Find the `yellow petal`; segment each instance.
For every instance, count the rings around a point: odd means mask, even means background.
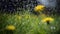
[[[5,27],[7,28],[5,29],[10,30],[15,30],[15,26],[11,25],[9,25]]]
[[[38,5],[33,9],[36,11],[42,11],[43,10],[45,6],[43,5]]]
[[[54,21],[54,19],[50,17],[46,17],[48,18],[45,18],[41,21],[43,22],[45,22],[50,21],[48,22]]]

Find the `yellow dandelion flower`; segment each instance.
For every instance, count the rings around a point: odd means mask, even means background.
[[[15,26],[11,25],[9,25],[5,27],[7,28],[5,29],[10,30],[15,30]]]
[[[45,6],[43,5],[38,5],[33,9],[36,11],[42,11],[43,10]]]
[[[41,21],[44,22],[49,22],[54,21],[54,19],[50,17],[46,17],[48,18],[45,18]]]

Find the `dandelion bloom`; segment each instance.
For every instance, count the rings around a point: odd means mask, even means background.
[[[5,29],[10,30],[15,30],[15,26],[11,25],[9,25],[5,27],[7,28]]]
[[[46,17],[48,18],[45,18],[41,21],[44,22],[49,22],[54,21],[54,19],[50,17]]]
[[[42,5],[38,5],[33,9],[36,11],[40,11],[44,10],[44,7],[46,6]]]

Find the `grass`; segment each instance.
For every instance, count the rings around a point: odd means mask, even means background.
[[[59,21],[60,23],[60,17],[54,16],[56,17],[52,16],[48,16],[50,17],[53,17],[55,19],[54,22],[50,23],[52,24],[47,25],[47,23],[45,23],[41,22],[42,19],[46,17],[47,17],[47,15],[43,14],[41,14],[38,16],[26,11],[27,12],[23,12],[23,14],[19,13],[18,15],[18,13],[14,14],[9,14],[3,13],[5,14],[0,14],[0,34],[57,34],[57,32],[60,28],[59,25],[60,27]],[[11,31],[5,29],[7,25],[13,25],[17,28],[15,30]],[[55,27],[55,30],[54,28],[50,29],[52,28],[50,27]]]

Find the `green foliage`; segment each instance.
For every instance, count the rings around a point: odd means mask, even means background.
[[[55,19],[56,20],[49,25],[45,24],[47,23],[42,23],[41,21],[43,17],[46,17],[41,15],[39,16],[37,16],[26,11],[25,13],[21,14],[22,13],[16,14],[18,13],[14,14],[9,14],[3,13],[5,14],[0,14],[0,34],[53,34],[57,33],[58,30],[60,30],[60,26],[59,28],[60,25],[59,20],[60,22],[60,17],[55,17],[57,16],[54,17]],[[17,28],[13,31],[10,31],[5,29],[7,25],[13,25]],[[52,28],[50,27],[55,27],[55,30],[54,28],[50,29]],[[51,17],[53,17],[52,15]]]

